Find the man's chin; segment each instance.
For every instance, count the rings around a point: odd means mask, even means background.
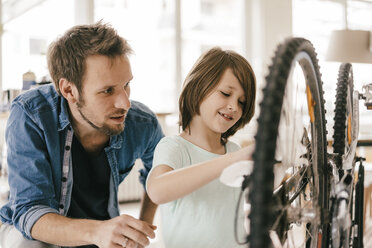
[[[111,126],[110,127],[104,126],[106,127],[101,128],[101,131],[110,136],[114,136],[119,134],[123,132],[125,125],[123,124],[119,124],[121,125],[115,125],[115,127]]]

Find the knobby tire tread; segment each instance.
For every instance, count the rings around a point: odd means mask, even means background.
[[[340,67],[338,76],[336,92],[334,124],[333,131],[334,129],[333,140],[334,138],[333,146],[334,152],[342,155],[345,151],[346,139],[346,133],[345,133],[347,126],[346,127],[347,115],[346,117],[347,109],[347,91],[349,90],[352,95],[353,90],[352,79],[353,76],[352,71],[352,65],[349,63],[343,63]],[[351,76],[351,81],[349,80]],[[349,82],[351,83],[349,86]]]
[[[326,135],[325,120],[324,116],[325,112],[321,77],[315,51],[312,45],[308,40],[301,38],[289,38],[283,44],[279,45],[272,60],[272,64],[269,68],[269,73],[266,79],[267,84],[263,91],[263,99],[260,104],[260,114],[257,123],[258,129],[255,138],[256,144],[255,151],[253,155],[254,163],[254,168],[252,176],[249,197],[251,205],[250,222],[250,248],[260,248],[271,247],[271,240],[269,236],[269,230],[274,218],[272,208],[273,181],[274,181],[273,167],[275,160],[276,141],[278,134],[278,129],[281,113],[281,109],[287,81],[291,69],[292,61],[299,52],[306,52],[310,57],[314,66],[318,84],[321,120],[317,120],[323,133],[322,136],[323,147],[321,152],[324,153],[322,164],[325,168],[318,168],[319,175],[323,175],[319,186],[327,193],[319,192],[326,195],[322,196],[321,203],[327,210],[328,206],[328,185],[326,163]],[[327,240],[324,236],[323,240]]]

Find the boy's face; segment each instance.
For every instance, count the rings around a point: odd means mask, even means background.
[[[126,115],[131,105],[129,100],[130,92],[130,82],[133,78],[129,61],[125,55],[112,58],[101,55],[95,55],[87,58],[86,63],[86,71],[83,78],[82,93],[78,98],[77,108],[85,124],[89,124],[88,127],[95,129],[109,135],[116,135],[123,131]]]
[[[244,91],[240,84],[238,80],[230,69],[227,68],[217,86],[213,89],[211,93],[205,97],[200,105],[200,118],[201,124],[207,127],[213,132],[221,134],[224,133],[234,125],[242,116],[243,108],[245,100],[245,96]]]

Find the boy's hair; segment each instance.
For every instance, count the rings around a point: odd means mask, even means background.
[[[129,55],[132,51],[132,50],[126,40],[119,36],[116,31],[111,26],[100,22],[90,25],[77,25],[66,31],[64,35],[51,43],[48,49],[47,56],[48,68],[57,92],[60,94],[59,81],[61,78],[65,78],[76,86],[80,94],[82,93],[82,83],[86,68],[86,60],[88,56],[95,55],[104,55],[112,58],[123,55]]]
[[[228,130],[221,135],[221,143],[225,144],[228,138],[250,121],[254,114],[255,106],[256,84],[255,74],[247,60],[236,52],[228,50],[223,50],[216,46],[200,56],[187,76],[185,80],[182,92],[179,99],[180,120],[179,125],[185,130],[190,127],[191,120],[196,115],[200,114],[200,105],[205,98],[207,96],[217,87],[226,69],[230,69],[239,82],[245,93],[245,99],[241,118]]]

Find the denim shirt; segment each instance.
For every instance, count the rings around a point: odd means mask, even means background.
[[[12,102],[11,111],[6,127],[7,157],[9,176],[10,193],[9,202],[0,209],[0,219],[3,223],[14,225],[26,238],[31,239],[31,228],[40,217],[48,213],[56,213],[66,216],[70,204],[73,182],[71,148],[73,132],[68,115],[67,101],[56,93],[53,85],[45,85],[26,92],[18,97]],[[134,165],[136,158],[143,160],[144,168],[140,170],[140,180],[143,185],[152,166],[153,152],[160,139],[164,136],[155,115],[144,105],[135,101],[131,101],[131,107],[126,117],[124,131],[118,135],[110,137],[109,145],[104,149],[106,153],[111,170],[109,199],[108,212],[111,218],[119,215],[119,211],[117,195],[119,185],[129,173]]]

